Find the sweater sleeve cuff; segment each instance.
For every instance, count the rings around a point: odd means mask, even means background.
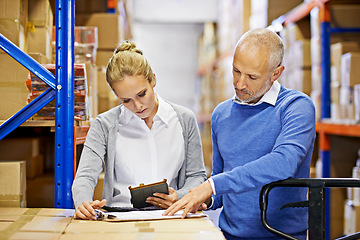
[[[215,185],[213,179],[210,177],[208,180],[211,186],[213,193],[213,195],[216,195]]]

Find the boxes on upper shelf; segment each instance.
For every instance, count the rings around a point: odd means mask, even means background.
[[[90,17],[85,26],[94,26],[98,28],[98,48],[102,50],[106,49],[113,50],[117,47],[118,43],[125,39],[127,32],[127,24],[125,16],[121,14],[93,13]]]
[[[16,45],[23,51],[27,51],[27,32],[28,10],[28,0],[4,0],[0,2],[0,32],[8,39]],[[4,52],[1,50],[0,48],[0,52]]]
[[[35,26],[30,30],[28,32],[28,52],[31,53],[40,53],[47,57],[48,59],[52,59],[52,32],[52,28],[40,27],[35,27]]]
[[[357,84],[360,84],[360,52],[349,52],[347,53],[342,55],[341,60],[341,86],[344,87],[352,87]]]
[[[331,60],[332,70],[331,75],[332,81],[336,81],[340,83],[341,75],[341,56],[346,53],[349,52],[356,52],[360,50],[360,46],[359,43],[355,42],[351,41],[353,42],[340,42],[332,44],[331,45],[330,50],[331,48]]]
[[[0,55],[0,63],[7,63],[5,64],[0,64],[0,120],[5,120],[9,118],[22,108],[26,106],[27,102],[27,98],[29,91],[25,84],[26,79],[29,71],[16,61],[7,54],[2,52]]]
[[[87,92],[86,69],[85,64],[74,64],[74,96],[75,94],[74,103],[74,114],[76,119],[83,120],[87,120],[89,116],[88,112],[87,99]],[[35,75],[31,72],[30,72],[26,81],[26,84],[30,91],[28,102],[30,102],[50,87]],[[51,102],[36,113],[33,117],[34,119],[43,120],[55,120],[55,104],[54,100]],[[55,75],[55,64],[44,64],[43,66]]]
[[[49,0],[28,0],[29,2],[28,20],[31,26],[42,27],[50,28],[53,24],[53,13],[50,4]]]
[[[74,40],[75,62],[78,63],[83,63],[88,62],[95,63],[96,61],[96,54],[98,46],[98,29],[97,27],[87,26],[89,27],[81,26],[75,26],[74,33]],[[53,27],[52,40],[53,57],[54,55],[55,57],[55,40],[56,42],[55,33],[56,35],[55,27]]]

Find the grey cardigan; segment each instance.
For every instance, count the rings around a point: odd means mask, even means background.
[[[72,188],[72,192],[75,208],[85,201],[93,201],[94,190],[101,173],[104,167],[104,175],[103,198],[107,200],[106,206],[113,204],[114,184],[114,172],[115,152],[116,136],[119,120],[121,108],[118,106],[99,115],[92,123],[86,138],[81,155],[79,164],[73,184]],[[199,185],[206,180],[206,175],[202,152],[202,148],[199,131],[194,113],[190,110],[184,107],[175,104],[169,103],[176,112],[183,130],[185,149],[185,158],[182,166],[178,174],[177,193],[180,200],[189,190]]]

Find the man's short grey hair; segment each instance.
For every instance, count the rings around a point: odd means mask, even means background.
[[[241,44],[247,42],[246,46],[248,50],[255,50],[261,48],[266,48],[269,53],[269,59],[268,64],[271,71],[277,67],[281,65],[284,55],[284,45],[282,39],[274,32],[265,28],[260,29],[254,29],[247,32],[241,37],[237,44],[237,48]]]

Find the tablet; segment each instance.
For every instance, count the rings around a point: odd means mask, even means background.
[[[142,183],[137,187],[133,187],[129,186],[129,188],[131,195],[131,204],[132,202],[134,208],[143,208],[147,207],[152,206],[151,204],[147,203],[146,204],[146,200],[149,196],[153,196],[154,193],[162,193],[169,194],[168,191],[168,184],[166,183],[166,179],[162,180],[164,181],[148,184],[146,185]]]

